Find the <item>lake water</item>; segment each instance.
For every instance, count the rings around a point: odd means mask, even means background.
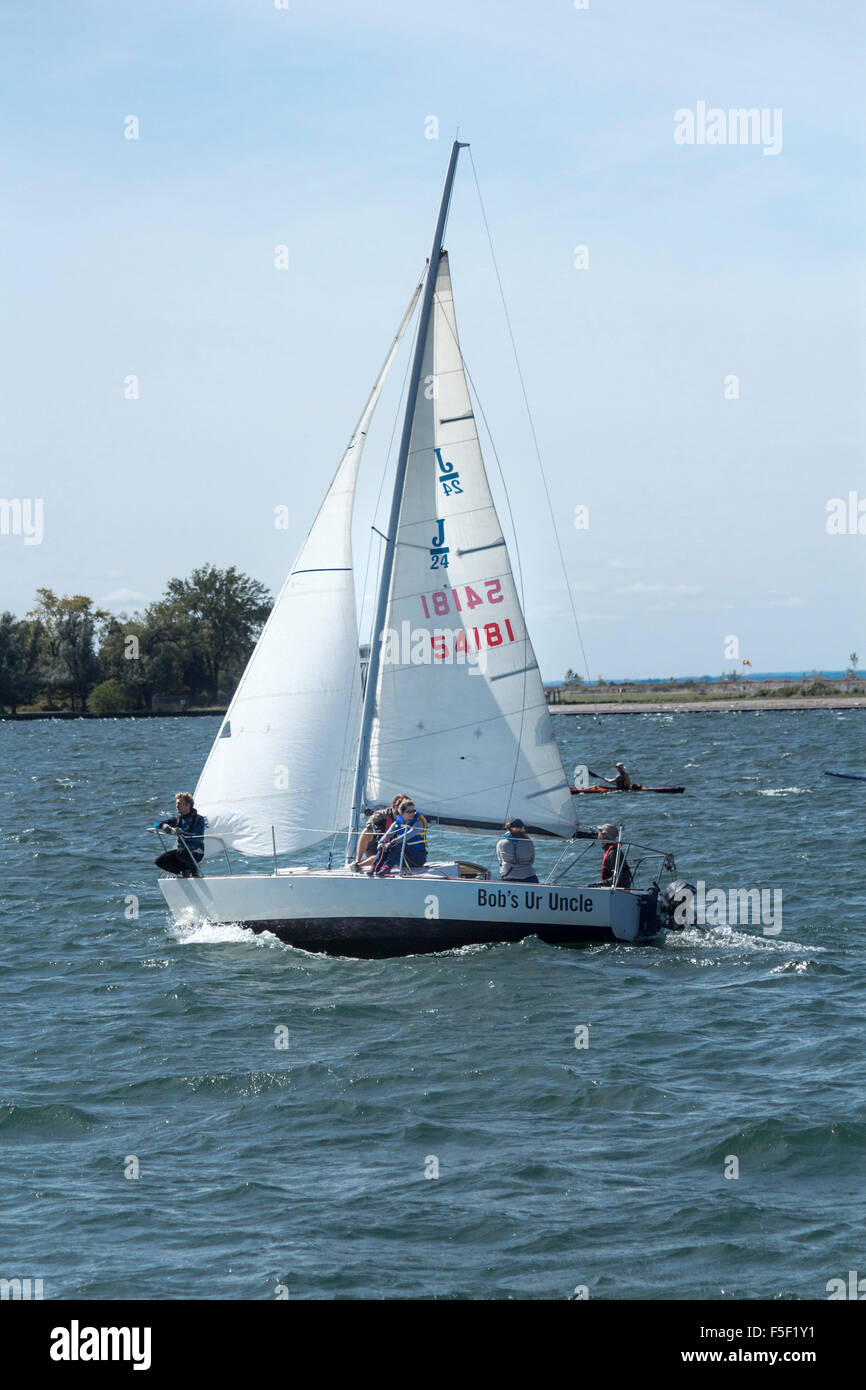
[[[620,812],[629,836],[674,852],[683,875],[713,887],[763,887],[782,891],[781,932],[727,926],[669,936],[662,947],[597,946],[563,951],[538,942],[373,963],[312,957],[237,928],[175,928],[157,890],[148,825],[196,780],[219,720],[198,719],[0,724],[3,1055],[0,1092],[0,1277],[43,1278],[45,1298],[271,1298],[398,1297],[567,1299],[584,1287],[592,1299],[825,1298],[826,1281],[863,1266],[866,1063],[864,1056],[866,783],[831,781],[825,768],[866,773],[866,711],[819,711],[558,717],[555,725],[569,769],[578,761],[609,774],[618,757],[646,783],[688,785],[682,797],[580,798],[585,824]],[[471,858],[490,852],[488,841],[456,840]]]

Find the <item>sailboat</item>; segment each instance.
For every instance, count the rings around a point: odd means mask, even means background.
[[[204,867],[220,863],[220,871],[187,878],[161,877],[158,883],[175,921],[238,924],[310,951],[365,957],[393,956],[538,937],[553,944],[654,940],[663,929],[656,884],[644,891],[569,882],[576,840],[596,835],[579,829],[501,526],[487,479],[458,336],[449,259],[443,239],[461,143],[453,142],[429,260],[314,523],[266,623],[213,744],[195,792],[196,805],[207,818]],[[389,806],[397,792],[409,792],[430,825],[500,835],[506,819],[520,817],[531,835],[560,841],[560,863],[545,883],[502,882],[477,865],[446,860],[376,878],[352,870],[359,835],[368,812]],[[381,562],[366,681],[362,683],[351,539],[353,501],[366,434],[390,366],[420,299],[420,308],[388,525]],[[281,867],[279,859],[345,834],[345,863]],[[263,872],[234,872],[230,853],[273,859]]]

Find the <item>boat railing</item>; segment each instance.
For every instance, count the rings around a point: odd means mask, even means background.
[[[630,840],[624,840],[620,828],[611,886],[619,886],[624,863],[628,863],[634,885],[640,870],[645,863],[657,860],[659,865],[655,875],[656,879],[664,872],[676,873],[676,865],[672,855],[668,852]],[[544,884],[555,884],[563,881],[567,875],[584,856],[577,851],[565,863],[566,857],[578,838],[590,843],[598,843],[596,833],[583,832],[567,842],[555,864],[543,880]],[[229,847],[223,838],[205,829],[203,840],[220,846],[228,874],[234,876],[234,871],[228,852]],[[405,836],[402,842],[399,862],[394,871],[396,876],[412,871],[406,860]],[[284,871],[279,870],[275,831],[272,825],[271,836],[274,876]],[[174,846],[180,845],[189,851],[186,838],[180,830],[174,830],[170,837]],[[161,828],[155,826],[150,829],[156,833],[164,850],[169,848]],[[641,856],[632,861],[628,857],[635,851]],[[332,859],[329,853],[328,866],[330,870]]]
[[[204,835],[196,838],[209,840],[219,844],[223,853],[229,875],[233,873],[228,854],[228,849],[225,842],[221,837],[210,834],[206,829]],[[186,839],[181,830],[173,831],[171,838],[185,849],[195,861]],[[169,849],[163,837],[163,832],[160,827],[154,826],[152,830],[159,837],[161,848]]]
[[[617,850],[611,882],[605,886],[618,887],[623,877],[623,868],[627,863],[631,876],[631,885],[635,886],[639,871],[646,863],[659,862],[654,876],[656,881],[664,873],[677,873],[674,857],[668,852],[631,840],[624,839],[620,826],[617,840],[607,843],[615,843]],[[560,883],[584,856],[576,851],[565,863],[565,858],[576,841],[570,840],[545,880],[547,884]],[[583,833],[578,837],[591,843],[598,843],[596,834]],[[633,851],[640,855],[632,861],[629,857]]]

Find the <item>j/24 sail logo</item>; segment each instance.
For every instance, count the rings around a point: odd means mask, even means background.
[[[436,448],[434,452],[437,460],[439,471],[439,480],[442,485],[444,496],[463,493],[459,480],[459,474],[455,469],[454,464],[443,459],[441,448]]]
[[[432,538],[430,551],[431,563],[430,567],[432,570],[439,569],[444,569],[448,567],[449,548],[445,542],[445,524],[444,519],[437,519],[437,534]]]

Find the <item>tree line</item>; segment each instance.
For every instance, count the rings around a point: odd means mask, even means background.
[[[59,596],[49,589],[38,589],[35,607],[20,619],[8,611],[0,614],[0,712],[14,714],[23,708],[47,711],[104,714],[150,711],[160,700],[191,706],[227,704],[274,602],[266,587],[233,567],[223,570],[207,565],[194,570],[187,579],[171,578],[162,597],[141,612],[117,616],[97,607],[91,599],[83,595]]]

